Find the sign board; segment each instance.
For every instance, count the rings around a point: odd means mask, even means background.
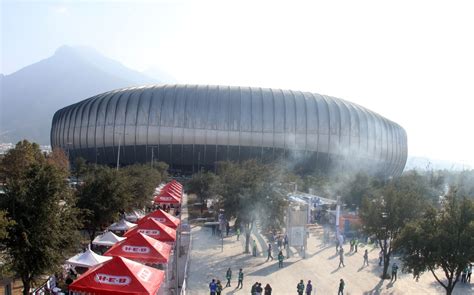
[[[305,246],[304,245],[305,231],[305,227],[303,226],[293,226],[291,227],[290,228],[290,236],[289,238],[290,246],[299,247]]]

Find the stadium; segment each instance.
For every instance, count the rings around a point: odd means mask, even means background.
[[[239,161],[254,159],[264,162],[287,163],[306,170],[318,170],[326,173],[355,168],[371,173],[380,173],[386,176],[400,175],[404,168],[407,157],[407,137],[403,127],[361,106],[338,98],[306,92],[264,88],[199,85],[155,85],[120,89],[100,94],[59,110],[54,114],[51,131],[51,146],[63,148],[72,160],[81,157],[92,163],[115,165],[161,161],[167,162],[172,170],[190,173],[205,169],[214,170],[217,162],[226,160]]]

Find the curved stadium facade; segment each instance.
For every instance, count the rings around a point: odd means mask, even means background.
[[[115,164],[120,146],[120,164],[143,163],[154,160],[167,162],[171,169],[193,172],[203,168],[212,169],[218,161],[226,160],[239,161],[256,158],[264,162],[281,161],[291,162],[311,170],[317,169],[324,172],[354,168],[383,174],[387,176],[402,174],[407,158],[407,138],[404,129],[397,124],[361,106],[340,99],[313,93],[286,90],[227,86],[158,85],[120,89],[97,95],[57,111],[53,118],[51,133],[51,143],[53,147],[60,147],[67,151],[72,159],[82,157],[91,163]]]

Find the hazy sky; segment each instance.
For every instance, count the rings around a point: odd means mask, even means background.
[[[474,167],[474,1],[426,1],[338,0],[318,1],[42,1],[15,1],[1,0],[1,73],[8,74],[53,54],[58,47],[65,44],[90,46],[133,69],[142,70],[154,65],[174,76],[181,83],[223,84],[282,88],[315,92],[343,98],[362,105],[402,125],[408,133],[409,154],[464,162]]]

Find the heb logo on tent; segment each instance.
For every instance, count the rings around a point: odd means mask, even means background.
[[[101,283],[111,285],[117,285],[124,286],[130,284],[131,280],[132,279],[128,276],[118,276],[99,273],[95,276],[94,280],[98,283]]]
[[[129,253],[148,253],[150,252],[150,248],[145,246],[134,246],[126,245],[122,247],[122,249],[123,251]]]
[[[160,235],[160,231],[159,230],[147,229],[138,229],[138,232],[146,235]]]
[[[164,201],[169,201],[173,199],[174,198],[170,197],[163,196],[159,198]]]
[[[157,217],[153,217],[154,220],[158,222],[162,222],[160,223],[166,222],[166,219],[164,218]]]

